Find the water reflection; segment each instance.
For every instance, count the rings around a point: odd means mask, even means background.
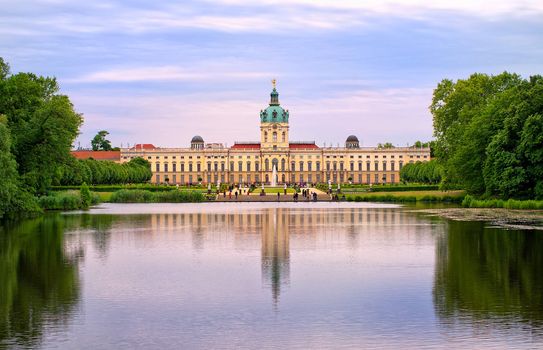
[[[259,239],[261,256],[261,275],[263,284],[271,290],[272,300],[275,305],[280,299],[281,290],[290,284],[290,237],[295,237],[304,249],[315,250],[324,247],[332,247],[344,244],[338,242],[345,240],[347,246],[354,250],[364,243],[359,237],[376,236],[381,241],[399,242],[397,235],[402,235],[404,239],[421,243],[428,239],[428,232],[435,234],[443,232],[443,227],[430,224],[431,219],[427,219],[422,223],[416,215],[411,215],[395,208],[373,209],[363,208],[273,208],[268,208],[243,210],[236,208],[221,212],[186,212],[173,214],[167,213],[144,215],[138,215],[138,224],[134,225],[134,216],[116,216],[119,226],[150,226],[150,234],[146,239],[162,234],[187,234],[191,236],[192,249],[197,252],[202,252],[209,248],[222,245],[227,245],[230,239],[235,239],[234,248],[242,249]]]
[[[100,348],[138,347],[151,348],[226,348],[241,344],[249,348],[449,348],[500,348],[505,344],[513,348],[525,348],[539,341],[543,323],[542,236],[540,232],[514,231],[487,228],[481,223],[445,222],[398,208],[329,207],[228,205],[120,206],[113,205],[82,214],[49,216],[0,231],[0,346],[59,348],[80,348],[86,346]]]
[[[66,326],[79,299],[80,290],[77,264],[82,252],[77,245],[66,251],[64,244],[62,221],[55,218],[46,217],[21,223],[16,226],[0,228],[0,346],[36,347],[40,343],[44,327]]]
[[[485,223],[475,222],[450,222],[448,226],[448,234],[439,240],[436,247],[437,255],[434,292],[435,309],[444,326],[452,326],[458,323],[480,328],[484,320],[493,319],[496,326],[508,328],[519,321],[532,326],[541,326],[543,322],[543,237],[542,232],[509,230],[485,227]]]
[[[278,302],[282,285],[289,284],[290,272],[289,232],[290,216],[285,214],[284,209],[269,209],[267,213],[263,218],[261,230],[261,238],[262,242],[261,251],[261,261],[262,277],[264,281],[270,285],[274,304]]]

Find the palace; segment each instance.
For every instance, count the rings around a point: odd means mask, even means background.
[[[220,143],[205,143],[202,137],[194,135],[188,148],[159,148],[149,144],[138,144],[131,148],[121,148],[120,161],[125,162],[136,157],[147,159],[151,164],[153,175],[152,182],[173,184],[212,183],[249,184],[254,183],[318,183],[322,182],[378,184],[383,183],[397,183],[400,179],[399,172],[404,164],[430,160],[430,149],[410,147],[379,148],[375,147],[360,147],[358,138],[353,135],[347,137],[344,147],[320,147],[313,141],[290,141],[289,136],[289,111],[281,107],[274,80],[269,106],[260,111],[260,141],[250,142],[235,142],[232,147],[225,147]],[[274,182],[271,176],[276,176]]]

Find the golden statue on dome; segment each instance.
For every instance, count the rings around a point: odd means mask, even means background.
[[[276,78],[272,79],[271,83],[272,82],[273,89],[274,88],[275,90],[276,86],[276,79],[274,79]]]

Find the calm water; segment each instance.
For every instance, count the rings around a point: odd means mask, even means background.
[[[429,217],[392,205],[320,203],[259,203],[227,204],[105,205],[86,213],[50,215],[0,230],[0,347],[90,349],[149,348],[171,349],[258,348],[365,348],[520,349],[543,348],[543,231],[504,230],[473,222],[453,222]]]

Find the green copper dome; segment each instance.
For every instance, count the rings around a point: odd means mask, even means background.
[[[279,103],[278,96],[279,95],[277,91],[274,87],[270,95],[271,96],[270,105],[265,110],[261,110],[260,114],[261,122],[271,122],[284,123],[288,123],[289,112],[281,107]]]

